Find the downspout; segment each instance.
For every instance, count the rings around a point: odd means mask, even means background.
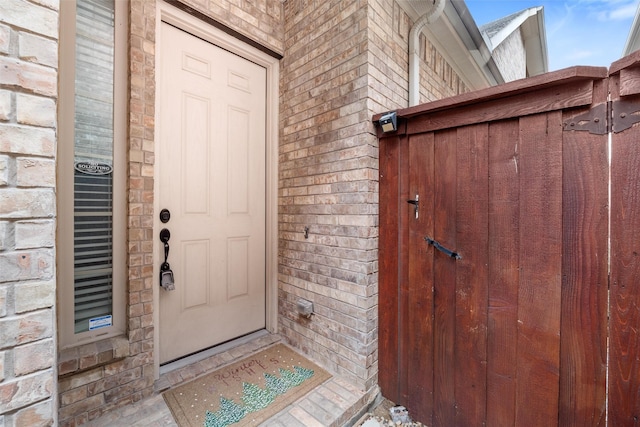
[[[433,0],[433,5],[430,10],[417,20],[410,30],[409,39],[409,106],[414,106],[419,103],[420,95],[420,59],[418,50],[419,48],[419,37],[426,25],[435,22],[441,15],[444,9],[445,4],[445,0]]]

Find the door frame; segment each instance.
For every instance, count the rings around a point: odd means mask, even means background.
[[[275,334],[278,329],[277,235],[278,231],[277,215],[278,173],[278,112],[279,64],[278,59],[201,20],[163,1],[157,1],[156,20],[155,71],[160,72],[160,55],[162,50],[160,34],[162,22],[165,22],[261,66],[266,69],[266,165],[265,188],[266,192],[265,215],[266,226],[265,245],[266,268],[265,275],[265,293],[266,303],[265,320],[266,330]],[[160,288],[156,280],[159,274],[159,265],[155,260],[160,256],[160,247],[155,240],[156,233],[162,226],[157,214],[160,210],[159,197],[154,197],[154,220],[153,227],[154,243],[153,247],[154,307],[153,321],[155,326],[159,327],[160,315],[159,308]],[[160,86],[156,84],[155,105],[154,153],[158,150],[161,131],[160,110]],[[154,351],[155,379],[159,378],[159,351]],[[159,349],[159,333],[154,333],[154,348]],[[159,180],[154,178],[154,194],[159,194]],[[153,175],[159,169],[157,156]]]

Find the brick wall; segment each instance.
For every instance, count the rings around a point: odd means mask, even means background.
[[[56,384],[55,361],[56,357],[55,286],[55,173],[58,21],[58,0],[2,0],[0,17],[0,426],[48,426],[56,422]]]
[[[420,94],[420,103],[424,103],[468,92],[469,89],[457,74],[453,68],[445,59],[430,40],[421,34],[420,41],[421,73],[420,76],[421,87]]]
[[[371,0],[369,12],[369,47],[370,53],[369,70],[371,84],[369,96],[371,100],[370,109],[372,114],[402,108],[408,106],[408,40],[412,22],[406,13],[393,0]]]
[[[283,10],[282,6],[283,0],[256,0],[248,1],[226,0],[176,0],[225,25],[231,29],[264,46],[278,53],[283,53],[283,33],[282,18]]]
[[[281,108],[279,172],[279,268],[280,330],[286,338],[332,371],[352,379],[362,387],[368,388],[375,384],[375,372],[377,268],[377,149],[368,107],[368,9],[366,0],[345,2],[338,0],[321,2],[290,0],[285,3],[285,53],[281,68]],[[315,314],[309,320],[298,316],[295,307],[299,297],[314,302]],[[305,226],[310,231],[305,239]]]
[[[369,20],[370,47],[371,55],[369,73],[371,77],[370,94],[370,105],[372,114],[407,107],[408,103],[408,45],[409,34],[413,21],[394,0],[370,0]],[[432,42],[422,33],[419,38],[420,78],[420,104],[468,92],[468,88]]]
[[[377,383],[377,321],[378,143],[371,120],[372,114],[408,106],[408,35],[412,21],[393,0],[325,1],[288,0],[285,4],[285,53],[281,68],[281,125],[279,191],[279,286],[281,333],[292,343],[333,371],[351,379],[362,388],[368,389]],[[423,35],[421,76],[423,101],[454,95],[467,90],[453,70]],[[295,304],[300,297],[314,302],[315,314],[309,319],[298,316]]]

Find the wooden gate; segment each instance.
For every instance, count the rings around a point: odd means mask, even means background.
[[[379,382],[384,396],[407,407],[414,418],[430,426],[605,426],[640,425],[640,138],[634,110],[640,110],[640,96],[640,53],[613,64],[609,73],[606,68],[576,67],[416,107],[398,111],[398,132],[380,133]],[[609,126],[613,126],[611,168],[608,156]]]

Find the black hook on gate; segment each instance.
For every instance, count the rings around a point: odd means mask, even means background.
[[[424,238],[427,243],[427,244],[431,245],[436,249],[442,252],[448,256],[454,259],[458,260],[462,258],[458,253],[450,250],[442,246],[441,244],[434,240],[429,237]]]

